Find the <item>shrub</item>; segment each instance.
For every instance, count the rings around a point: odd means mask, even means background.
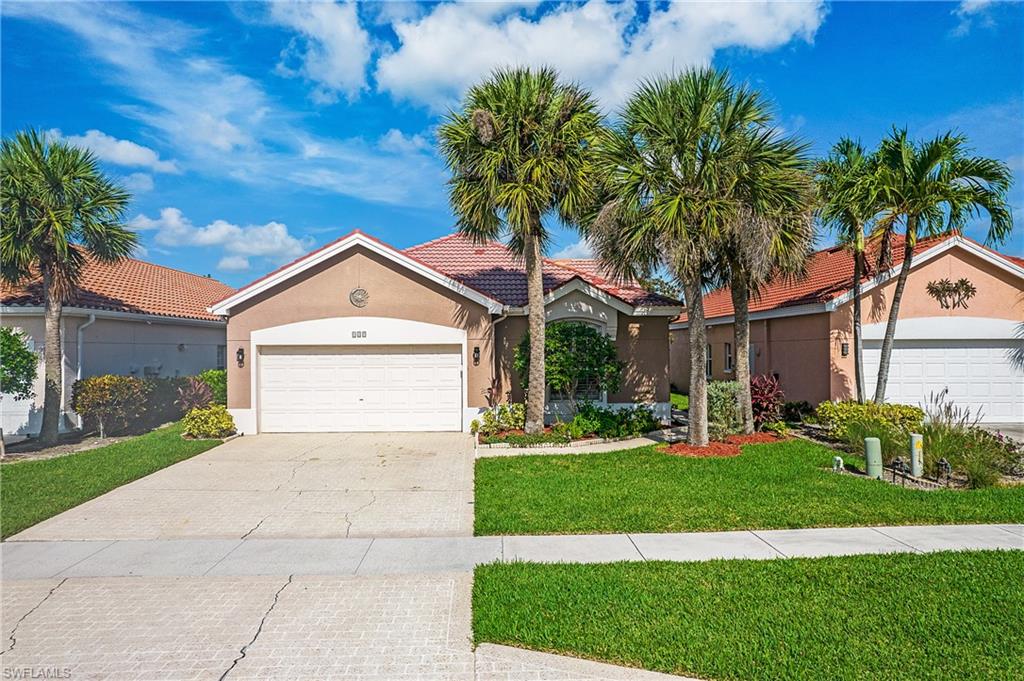
[[[1020,454],[1014,444],[1001,436],[989,432],[978,426],[979,417],[971,417],[969,409],[957,406],[947,399],[947,390],[931,395],[927,410],[927,419],[921,429],[923,440],[926,469],[933,475],[938,475],[938,460],[945,458],[955,471],[961,472],[967,477],[968,485],[973,488],[989,487],[997,483],[1002,472],[1012,473],[1016,463],[1020,462]]]
[[[153,378],[143,379],[149,389],[147,393],[145,412],[141,425],[146,426],[155,426],[180,419],[186,412],[177,403],[180,388],[186,384],[188,379],[179,377],[173,378]]]
[[[484,436],[491,436],[504,431],[521,430],[525,427],[525,405],[521,403],[512,403],[510,404],[501,404],[482,413],[480,419],[474,421],[476,429],[473,433],[477,432]],[[471,431],[473,426],[471,423]]]
[[[597,329],[581,322],[557,322],[547,326],[545,333],[545,372],[546,380],[551,389],[565,395],[575,411],[583,386],[589,386],[601,391],[613,392],[619,388],[624,364],[618,359],[614,341]],[[529,333],[526,333],[514,352],[514,367],[520,377],[523,389],[528,391],[529,367]]]
[[[204,381],[197,377],[193,377],[188,379],[186,383],[178,388],[178,398],[175,404],[186,414],[195,409],[203,409],[209,406],[214,400],[213,392],[209,385]]]
[[[907,432],[917,432],[924,420],[924,411],[916,406],[897,404],[877,404],[872,402],[860,403],[853,401],[832,402],[827,401],[819,404],[815,412],[820,424],[825,427],[829,436],[841,441],[848,440],[847,426],[854,420],[886,423],[887,427],[895,428]]]
[[[652,408],[642,405],[635,405],[631,407],[617,410],[602,407],[589,403],[583,403],[571,424],[580,431],[581,435],[594,435],[605,438],[624,437],[635,437],[657,429],[661,426],[654,416]]]
[[[806,401],[786,401],[783,406],[783,420],[789,423],[799,423],[803,421],[804,417],[813,413],[814,409],[810,403]]]
[[[152,386],[142,379],[129,376],[103,375],[78,380],[73,386],[72,408],[89,423],[94,423],[98,426],[100,437],[105,437],[108,429],[119,426],[125,428],[145,412],[147,396]]]
[[[751,378],[750,384],[751,392],[751,402],[755,428],[761,430],[765,423],[777,421],[780,415],[784,398],[784,394],[776,377],[768,375],[759,375]]]
[[[879,439],[883,459],[886,463],[908,451],[909,443],[909,431],[884,418],[866,414],[849,420],[842,431],[843,435],[842,440],[850,451],[860,454],[864,453],[864,438],[875,437]]]
[[[226,404],[227,396],[226,370],[220,369],[210,369],[200,373],[197,378],[205,383],[210,389],[212,393],[212,400],[219,404]]]
[[[28,348],[28,338],[19,330],[9,327],[0,327],[0,391],[17,400],[31,399],[34,395],[33,386],[37,373],[38,359],[34,352]]]
[[[235,432],[235,425],[231,416],[224,405],[211,403],[208,407],[200,409],[193,409],[183,418],[184,434],[197,439],[210,439],[227,437]]]
[[[723,439],[726,435],[737,432],[742,421],[739,403],[740,385],[734,381],[713,381],[708,384],[707,391],[707,412],[709,435],[714,439],[718,440]]]
[[[774,434],[780,438],[788,436],[790,428],[785,421],[778,420],[770,422],[764,424],[761,428],[762,431]]]

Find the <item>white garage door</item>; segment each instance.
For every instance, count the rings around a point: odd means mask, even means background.
[[[955,404],[970,408],[973,416],[981,412],[983,421],[991,423],[1024,423],[1024,372],[1013,366],[1010,357],[1013,341],[953,340],[896,340],[892,354],[886,392],[887,402],[924,405],[932,394],[948,387],[949,397]],[[864,370],[869,396],[873,394],[878,370],[881,342],[875,340],[864,343]]]
[[[462,352],[459,346],[332,347],[267,347],[260,350],[260,431],[265,432],[431,431],[461,431],[462,393]]]

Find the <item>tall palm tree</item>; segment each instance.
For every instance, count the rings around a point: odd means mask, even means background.
[[[875,182],[875,158],[864,149],[860,142],[844,137],[835,144],[827,157],[817,163],[816,174],[821,200],[819,215],[823,223],[836,233],[839,243],[849,250],[853,257],[852,281],[853,335],[856,398],[859,403],[866,400],[863,367],[862,315],[862,280],[866,271],[865,252],[865,232],[868,225],[881,209]]]
[[[102,262],[114,262],[130,255],[138,242],[135,233],[122,227],[122,219],[130,198],[128,193],[104,176],[91,152],[62,142],[49,140],[34,130],[30,129],[3,140],[0,146],[0,275],[7,282],[17,285],[37,276],[41,277],[44,302],[45,337],[44,405],[40,440],[51,443],[57,438],[61,405],[61,326],[62,306],[75,293],[87,258],[91,257]]]
[[[544,339],[545,320],[542,261],[549,234],[543,221],[554,217],[571,226],[594,200],[596,183],[592,151],[602,123],[593,95],[576,84],[561,82],[554,68],[539,69],[515,68],[496,70],[489,79],[469,89],[461,111],[450,113],[439,131],[440,146],[450,171],[449,194],[459,231],[475,240],[484,241],[506,237],[509,249],[524,260],[527,278],[530,343],[530,356],[525,430],[531,433],[543,431],[545,398]]]
[[[643,83],[621,112],[621,123],[604,135],[598,151],[605,196],[599,208],[588,217],[584,229],[597,254],[613,274],[622,277],[643,277],[663,265],[681,283],[687,308],[690,349],[690,405],[689,442],[702,447],[708,443],[707,415],[706,334],[702,294],[713,278],[716,254],[724,235],[744,216],[751,197],[750,183],[758,176],[745,162],[751,134],[769,122],[769,108],[757,92],[731,83],[727,73],[705,67]]]
[[[792,278],[802,273],[811,251],[815,236],[812,215],[815,198],[806,152],[806,145],[793,138],[781,138],[769,127],[753,132],[745,160],[747,179],[741,186],[745,198],[740,219],[733,222],[725,232],[717,250],[720,261],[717,274],[723,284],[729,285],[734,311],[735,378],[740,388],[741,421],[745,433],[754,433],[754,423],[751,394],[749,353],[750,341],[749,304],[761,287],[775,278]]]
[[[1012,173],[1002,161],[972,155],[965,136],[949,132],[923,142],[910,141],[905,130],[894,129],[879,148],[878,191],[883,208],[874,231],[882,237],[882,265],[887,259],[892,236],[902,227],[904,235],[903,259],[892,296],[884,339],[882,344],[874,402],[884,402],[889,366],[901,300],[912,264],[914,249],[919,238],[960,233],[970,218],[985,212],[990,217],[986,242],[998,244],[1012,231],[1012,216],[1007,201],[1007,193],[1012,182]]]

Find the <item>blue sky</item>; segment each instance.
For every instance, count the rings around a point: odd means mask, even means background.
[[[780,126],[807,139],[820,154],[843,134],[874,144],[894,123],[921,137],[956,128],[969,136],[977,152],[1007,161],[1018,177],[1011,198],[1017,220],[1024,208],[1024,4],[972,0],[959,3],[615,3],[593,0],[586,3],[495,2],[458,4],[376,3],[369,4],[145,3],[2,3],[2,134],[32,125],[93,149],[107,170],[134,191],[130,223],[141,232],[143,259],[216,277],[237,286],[351,229],[361,228],[401,248],[451,232],[453,221],[446,204],[445,171],[435,152],[434,129],[465,88],[499,64],[548,63],[591,88],[611,115],[641,78],[711,61],[764,90],[776,103]],[[586,250],[574,232],[556,226],[552,253],[579,254]],[[1024,231],[1017,229],[1002,250],[1024,256]],[[984,221],[967,233],[983,239]]]

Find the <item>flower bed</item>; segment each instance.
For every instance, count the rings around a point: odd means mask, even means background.
[[[729,435],[722,441],[712,441],[705,447],[694,446],[684,443],[673,444],[663,449],[666,453],[677,456],[704,458],[727,457],[738,456],[741,452],[741,446],[751,444],[761,444],[777,442],[782,439],[771,433],[759,432],[749,435]]]

